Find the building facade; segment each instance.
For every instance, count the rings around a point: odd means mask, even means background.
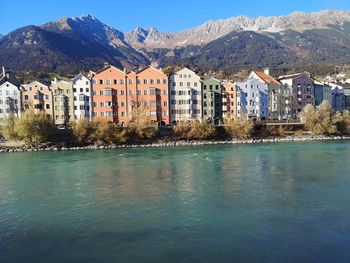
[[[280,76],[278,79],[282,84],[288,84],[292,89],[292,118],[296,119],[300,117],[300,113],[304,107],[308,104],[315,105],[314,92],[314,80],[311,78],[309,73],[303,72],[304,73],[299,73],[291,75]]]
[[[331,88],[332,87],[324,83],[322,83],[316,80],[314,80],[314,90],[315,106],[318,106],[325,100],[332,104]]]
[[[201,78],[188,68],[183,68],[171,76],[169,81],[170,97],[170,120],[171,124],[175,124],[181,122],[202,121],[203,114],[202,107],[202,87]]]
[[[2,81],[2,84],[0,84],[0,123],[2,123],[6,117],[12,115],[16,117],[20,117],[21,115],[21,95],[20,88],[17,86],[8,81]]]
[[[284,90],[280,82],[270,76],[269,68],[263,71],[259,71],[255,70],[251,72],[248,78],[249,79],[253,78],[258,80],[265,85],[265,88],[268,92],[268,119],[275,120],[280,120],[284,118],[284,114],[286,106],[283,92]]]
[[[91,120],[92,112],[92,97],[91,82],[88,78],[81,74],[78,75],[72,79],[72,83],[74,108],[74,119],[77,120],[86,119]]]
[[[142,69],[137,72],[130,71],[130,72],[123,71],[113,66],[109,66],[92,75],[93,101],[93,117],[101,117],[124,126],[133,120],[134,109],[141,107],[144,109],[150,120],[151,124],[155,124],[164,125],[169,124],[169,107],[168,76],[161,71],[151,66]]]
[[[29,109],[33,109],[35,113],[41,112],[45,112],[53,120],[53,98],[51,89],[47,86],[37,81],[32,82],[21,86],[22,98],[22,110],[24,111]]]
[[[203,92],[202,93],[202,101],[203,119],[217,124],[221,122],[222,120],[222,92],[221,81],[214,78],[210,78],[202,81]]]
[[[52,91],[53,101],[53,111],[54,121],[55,125],[65,125],[65,126],[69,125],[69,122],[74,121],[74,101],[72,83],[68,81],[55,79],[55,80],[51,82],[51,86],[50,87]]]
[[[264,120],[268,118],[268,90],[265,84],[261,82],[261,81],[257,79],[252,78],[247,80],[244,82],[237,82],[236,85],[242,90],[245,95],[246,105],[245,111],[248,118],[259,120]],[[242,104],[242,101],[239,103]]]
[[[236,86],[233,82],[229,81],[227,81],[222,84],[222,109],[223,119],[236,119],[237,117],[237,90]]]
[[[136,90],[132,90],[132,95],[136,96],[132,99],[136,101],[139,106],[141,105],[145,108],[149,115],[151,123],[156,124],[162,125],[166,125],[170,124],[169,86],[168,81],[168,75],[157,69],[151,66],[149,66],[138,71],[136,75],[136,80],[132,77],[128,78],[128,85],[136,83]],[[131,89],[128,86],[129,94]]]
[[[344,96],[344,92],[342,87],[335,85],[337,86],[332,87],[331,92],[332,101],[331,105],[333,110],[337,112],[343,112],[344,108],[345,101]]]

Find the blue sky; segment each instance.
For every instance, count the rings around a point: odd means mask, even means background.
[[[212,20],[240,15],[245,15],[255,17],[262,15],[264,16],[277,15],[285,15],[295,11],[303,11],[308,12],[317,11],[325,9],[339,9],[350,10],[350,0],[248,0],[241,1],[229,0],[178,0],[174,1],[158,0],[144,1],[106,0],[102,1],[82,0],[0,0],[1,17],[0,18],[0,33],[7,33],[17,28],[30,24],[39,25],[53,20],[63,16],[80,16],[86,14],[91,14],[97,17],[101,21],[114,27],[122,31],[129,31],[138,26],[145,27],[155,27],[160,30],[169,32],[178,31],[202,24],[208,20]],[[103,2],[103,6],[98,4]]]

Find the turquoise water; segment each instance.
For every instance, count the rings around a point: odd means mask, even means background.
[[[222,145],[191,148],[167,148],[45,153],[17,153],[0,155],[0,262],[208,262],[350,262],[350,143],[337,142],[333,143],[309,143],[250,145]]]

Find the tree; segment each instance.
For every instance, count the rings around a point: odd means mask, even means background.
[[[14,126],[14,130],[17,134],[19,138],[23,140],[27,143],[32,144],[40,143],[48,141],[53,134],[54,129],[52,121],[50,117],[44,112],[35,113],[33,109],[25,111],[22,115],[21,118],[16,121]]]
[[[17,120],[17,118],[13,115],[9,115],[4,119],[3,123],[0,128],[0,134],[2,134],[6,139],[17,140],[19,139],[18,135],[15,130],[15,124]]]
[[[224,121],[224,127],[226,131],[231,138],[242,139],[246,139],[251,138],[253,129],[253,125],[252,121],[249,120],[244,118],[237,118],[239,119],[232,120],[232,119]]]
[[[158,127],[154,125],[151,125],[151,118],[149,112],[145,107],[141,106],[139,107],[135,107],[131,113],[131,120],[128,125],[129,131],[132,133],[134,133],[139,137],[143,139],[150,139],[155,137],[158,133]]]
[[[333,119],[334,115],[332,111],[330,103],[327,101],[323,101],[315,110],[313,106],[309,104],[305,106],[301,114],[301,119],[304,124],[305,129],[315,134],[323,134],[328,135],[333,134],[338,130],[334,122],[335,120]]]
[[[214,124],[207,121],[202,121],[204,122],[195,121],[191,128],[191,129],[188,134],[188,138],[191,139],[211,139],[215,136],[216,132],[216,128]]]
[[[92,139],[92,134],[93,136],[95,130],[94,127],[93,122],[90,122],[88,119],[84,118],[85,119],[78,120],[74,122],[71,123],[71,127],[73,135],[78,142],[81,143],[91,143],[93,138]]]

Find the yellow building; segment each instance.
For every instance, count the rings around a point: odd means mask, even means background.
[[[72,82],[65,81],[63,80],[59,80],[55,79],[51,84],[51,88],[53,96],[54,121],[56,125],[68,125],[70,121],[74,121],[74,98],[73,93]]]

